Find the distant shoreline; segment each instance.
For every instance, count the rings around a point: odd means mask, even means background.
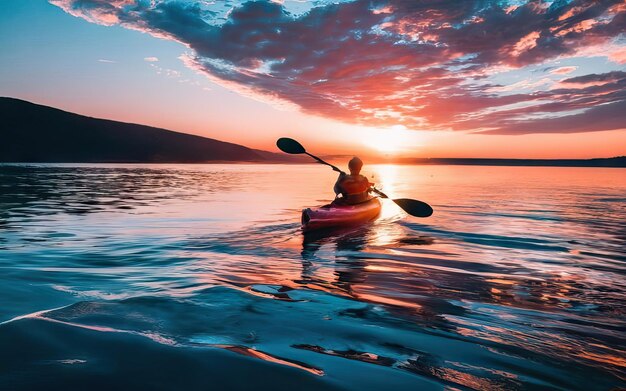
[[[616,157],[614,158],[576,159],[502,159],[480,158],[409,158],[386,161],[374,160],[368,164],[423,165],[473,166],[528,167],[557,167],[600,168],[626,168],[626,157]],[[210,161],[162,161],[158,162],[150,161],[69,161],[62,162],[58,161],[32,161],[0,162],[0,166],[50,164],[68,165],[75,164],[85,165],[96,164],[109,164],[113,165],[120,164],[162,165],[167,164],[186,164],[190,165],[209,164],[269,164],[274,165],[281,164],[290,165],[317,164],[313,162],[297,161],[293,162],[275,161],[254,161],[212,160]],[[325,157],[331,160],[339,160],[332,157]]]
[[[432,165],[465,165],[488,166],[516,166],[561,167],[596,167],[619,168],[626,168],[626,156],[607,158],[579,159],[505,159],[483,158],[442,158],[420,159],[398,159],[394,164],[409,164]]]

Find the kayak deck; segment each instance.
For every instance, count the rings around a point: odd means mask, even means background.
[[[373,198],[365,202],[353,205],[343,205],[331,204],[315,209],[307,208],[302,210],[302,227],[303,231],[311,231],[326,228],[351,226],[364,223],[372,220],[380,214],[381,208],[381,201],[377,198]]]

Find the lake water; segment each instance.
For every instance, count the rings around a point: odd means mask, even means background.
[[[299,228],[300,209],[325,203],[331,198],[335,173],[320,165],[1,165],[0,170],[0,389],[67,389],[388,390],[514,390],[518,389],[605,390],[626,386],[626,169],[367,165],[364,171],[390,196],[421,199],[431,204],[436,212],[428,219],[411,218],[387,200],[380,219],[356,229],[304,237]]]

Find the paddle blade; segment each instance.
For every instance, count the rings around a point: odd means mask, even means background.
[[[276,144],[279,149],[284,152],[290,154],[301,154],[306,152],[305,148],[301,144],[295,140],[290,138],[279,138]]]
[[[410,199],[394,199],[393,201],[401,208],[407,213],[413,216],[418,217],[428,217],[433,214],[433,210],[431,206],[424,202],[418,200]]]

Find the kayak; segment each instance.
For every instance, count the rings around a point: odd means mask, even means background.
[[[373,198],[365,202],[353,205],[344,205],[332,203],[316,209],[307,208],[302,210],[302,230],[306,232],[325,228],[342,227],[358,225],[372,220],[380,214],[381,208],[381,201],[377,198]]]

